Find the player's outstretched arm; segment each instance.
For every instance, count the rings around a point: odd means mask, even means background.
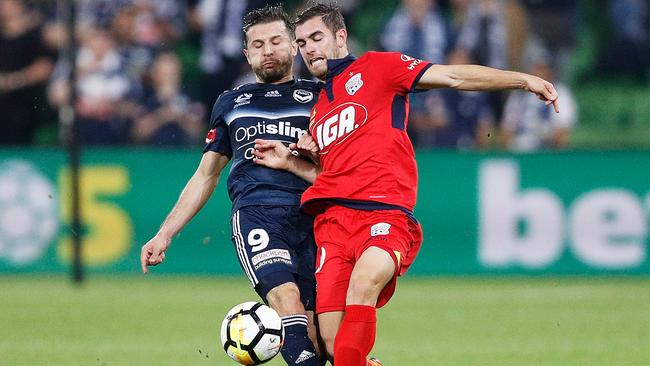
[[[462,90],[489,91],[511,89],[522,89],[536,94],[539,99],[543,101],[548,105],[552,104],[556,112],[559,113],[558,93],[550,82],[535,76],[523,73],[511,71],[506,71],[478,65],[432,65],[420,78],[417,85],[417,89],[424,89],[443,88],[447,87]]]
[[[254,163],[265,166],[270,168],[286,170],[307,181],[313,183],[321,169],[315,164],[304,160],[292,154],[291,150],[281,142],[276,140],[269,140],[257,139],[255,142],[255,150],[253,153],[255,157]]]
[[[148,266],[154,266],[161,263],[165,257],[165,252],[171,243],[171,239],[179,232],[204,205],[208,200],[218,183],[219,175],[229,160],[227,156],[209,151],[204,154],[200,163],[197,169],[186,185],[175,205],[161,226],[157,234],[144,245],[141,250],[141,266],[143,273],[148,273]]]

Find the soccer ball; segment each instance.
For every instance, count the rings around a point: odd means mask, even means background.
[[[271,308],[261,303],[255,302],[245,302],[234,307],[229,311],[222,323],[221,330],[221,340],[223,348],[232,359],[243,365],[257,365],[267,362],[278,354],[283,344],[284,338],[284,330],[280,316]]]

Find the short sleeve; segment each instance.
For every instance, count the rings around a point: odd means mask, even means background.
[[[228,127],[223,117],[225,109],[224,107],[225,99],[222,94],[216,101],[211,114],[209,128],[208,132],[205,139],[204,153],[209,151],[216,152],[231,158],[233,154],[230,139]]]
[[[416,84],[424,73],[432,64],[429,62],[414,58],[407,55],[396,52],[369,52],[370,60],[378,77],[385,81],[390,88],[403,95],[416,91]]]

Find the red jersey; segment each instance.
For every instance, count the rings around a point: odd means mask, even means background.
[[[400,207],[412,211],[416,203],[418,173],[413,148],[406,131],[409,110],[408,93],[414,91],[416,83],[431,64],[399,53],[369,52],[357,60],[351,56],[338,60],[328,61],[327,81],[320,93],[318,101],[312,110],[309,131],[320,147],[320,159],[322,170],[312,186],[302,194],[302,204],[311,212],[315,204],[324,200],[337,200],[371,202]]]

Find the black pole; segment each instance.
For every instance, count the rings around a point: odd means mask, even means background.
[[[71,209],[72,215],[71,228],[73,248],[72,275],[72,280],[76,283],[81,283],[84,279],[82,255],[82,226],[80,204],[80,185],[79,180],[81,148],[79,143],[78,134],[77,121],[75,113],[75,105],[77,100],[76,83],[76,64],[77,46],[75,30],[76,18],[75,0],[59,0],[59,7],[64,15],[65,19],[67,38],[67,45],[65,53],[66,60],[70,68],[69,79],[70,93],[68,105],[61,107],[60,114],[64,141],[67,143],[71,176]]]

